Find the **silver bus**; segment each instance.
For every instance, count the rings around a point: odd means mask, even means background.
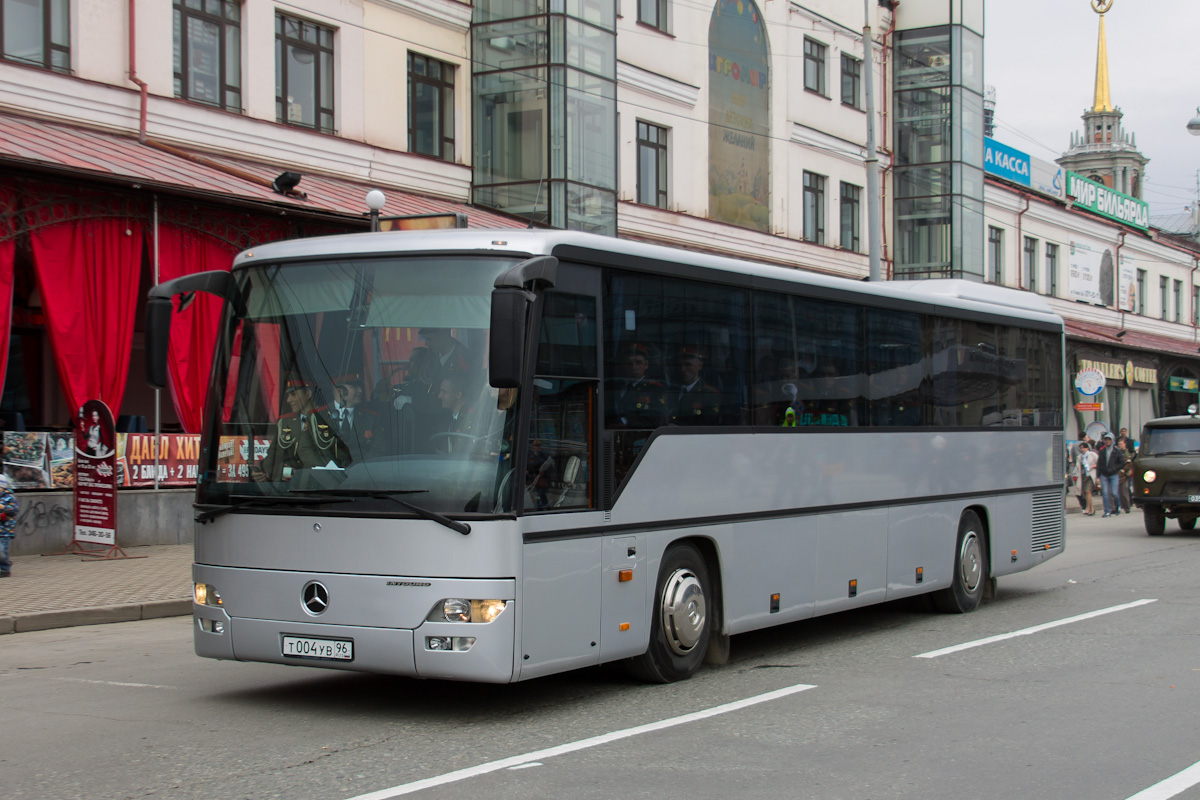
[[[154,384],[165,385],[170,320],[199,291],[223,297],[195,501],[194,650],[204,657],[487,682],[510,682],[622,660],[641,678],[664,682],[688,678],[702,664],[725,661],[733,634],[924,593],[945,612],[971,612],[999,576],[1029,569],[1064,550],[1063,323],[1037,295],[954,280],[868,283],[582,233],[526,230],[457,230],[347,235],[274,243],[239,254],[230,271],[193,274],[153,288],[148,304],[148,371]]]

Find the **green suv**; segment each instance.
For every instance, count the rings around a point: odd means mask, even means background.
[[[1142,508],[1145,528],[1149,535],[1163,535],[1166,517],[1177,519],[1180,529],[1190,531],[1195,527],[1200,510],[1200,416],[1176,416],[1151,420],[1144,425],[1133,469],[1132,502]]]

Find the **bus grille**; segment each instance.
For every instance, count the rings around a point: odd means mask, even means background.
[[[1052,469],[1053,473],[1052,480],[1058,483],[1063,483],[1065,478],[1065,464],[1064,435],[1060,433],[1053,434],[1052,449]]]
[[[1032,536],[1031,545],[1034,552],[1058,548],[1063,545],[1065,516],[1063,495],[1062,491],[1050,491],[1034,494],[1032,504]]]

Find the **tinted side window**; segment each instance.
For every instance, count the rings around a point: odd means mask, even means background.
[[[867,356],[869,376],[869,403],[871,424],[877,426],[917,426],[929,424],[932,418],[933,381],[931,367],[932,344],[925,318],[916,313],[870,308],[867,312]]]

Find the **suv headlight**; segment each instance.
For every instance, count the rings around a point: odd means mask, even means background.
[[[1156,480],[1157,476],[1156,472],[1152,470],[1146,470],[1142,476],[1143,480],[1147,483],[1152,483]]]
[[[449,598],[443,600],[436,604],[427,616],[426,620],[433,622],[445,622],[488,623],[494,620],[506,607],[507,601],[496,599],[479,600],[475,599]]]

